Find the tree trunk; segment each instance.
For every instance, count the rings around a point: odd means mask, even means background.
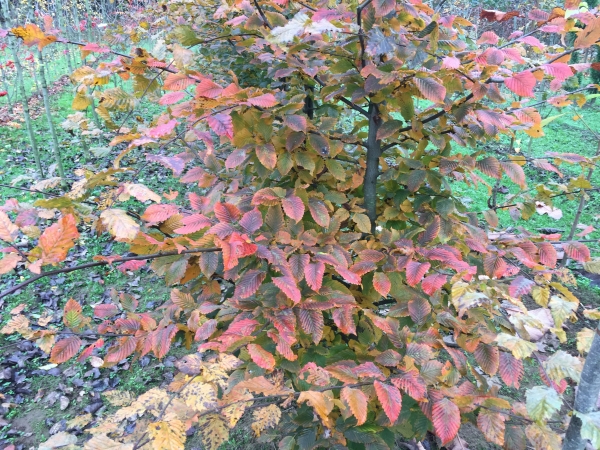
[[[588,414],[594,410],[600,393],[600,324],[597,329],[589,352],[586,359],[575,398],[574,413]],[[563,450],[580,450],[584,449],[586,442],[582,439],[581,434],[582,421],[577,416],[573,415],[566,433],[563,445]]]
[[[566,240],[568,241],[572,240],[574,236],[578,226],[581,215],[586,204],[586,194],[583,190],[580,195],[580,200],[577,211],[568,236]],[[590,168],[586,177],[587,181],[590,181],[593,173],[594,172],[593,168]],[[561,262],[560,267],[566,266],[568,259],[565,253]],[[600,155],[600,138],[598,141],[598,148],[596,154],[596,156]]]
[[[52,118],[52,114],[50,106],[50,102],[45,75],[45,67],[42,52],[38,50],[37,52],[39,61],[40,73],[39,72],[42,89],[42,95],[44,104],[45,112],[47,119],[52,142],[53,150],[56,160],[59,176],[64,179],[65,175],[64,168],[59,148],[56,132]]]
[[[371,223],[371,232],[375,233],[376,228],[377,210],[377,181],[379,174],[379,159],[381,155],[381,141],[377,139],[377,133],[381,125],[381,119],[379,115],[379,109],[377,104],[370,103],[368,112],[369,118],[369,126],[367,142],[366,172],[365,172],[363,192],[364,192],[364,206]]]
[[[0,69],[1,73],[4,90],[6,91],[6,97],[5,95],[8,104],[9,110],[10,113],[13,114],[13,103],[9,90],[9,85],[8,85],[6,73],[3,67]],[[16,95],[16,89],[15,91],[15,97]]]
[[[23,77],[23,69],[16,50],[14,44],[10,46],[16,69],[16,83],[15,87],[20,91],[23,108],[23,114],[25,118],[26,126],[35,161],[37,169],[41,178],[44,178],[44,173],[41,161],[40,153],[36,141],[29,109],[27,91],[26,93]]]

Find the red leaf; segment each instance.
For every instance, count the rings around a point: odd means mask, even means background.
[[[296,281],[290,276],[286,276],[282,277],[272,278],[273,283],[283,292],[295,303],[300,302],[301,298],[301,294],[296,284]]]
[[[534,97],[533,89],[534,89],[537,81],[534,75],[530,71],[527,71],[516,74],[511,77],[504,80],[506,87],[516,94],[522,97]]]
[[[511,283],[509,287],[509,294],[513,297],[517,298],[527,294],[531,291],[532,287],[536,284],[533,281],[521,276],[516,277]]]
[[[168,326],[157,330],[152,333],[152,349],[155,356],[159,359],[163,358],[168,352],[171,346],[172,341],[178,331],[177,325],[172,324]]]
[[[111,317],[119,313],[119,310],[117,306],[113,304],[101,304],[94,307],[94,316],[100,318],[104,318]]]
[[[477,347],[474,352],[475,359],[480,366],[487,374],[491,376],[495,375],[498,370],[499,362],[499,352],[498,347],[483,343],[479,343]]]
[[[401,371],[401,375],[391,379],[392,383],[399,388],[406,392],[409,396],[418,401],[423,401],[427,392],[426,384],[416,368],[411,368],[413,369]]]
[[[391,288],[391,283],[388,277],[385,273],[381,272],[376,272],[373,277],[373,285],[375,290],[382,296],[386,298]]]
[[[315,198],[309,198],[309,210],[313,218],[317,224],[325,228],[329,227],[330,219],[327,208],[323,201]]]
[[[488,44],[495,45],[499,42],[499,37],[492,31],[485,31],[480,37],[477,41],[476,43],[481,45],[482,44]]]
[[[492,277],[500,278],[507,272],[508,266],[505,260],[501,256],[496,253],[490,253],[485,255],[484,260],[484,268],[486,273],[489,277],[494,278]]]
[[[164,222],[170,217],[178,213],[178,209],[176,205],[168,204],[154,204],[149,206],[141,217],[145,221],[152,223]]]
[[[575,241],[570,242],[563,243],[563,248],[567,256],[579,262],[585,262],[591,259],[590,255],[590,251],[585,244]]]
[[[391,423],[395,423],[400,413],[402,404],[402,399],[400,391],[394,386],[375,381],[374,385],[377,396],[383,408]]]
[[[52,349],[50,357],[50,363],[60,364],[65,362],[77,354],[82,344],[81,340],[76,336],[72,336],[58,341]]]
[[[135,350],[138,342],[138,338],[133,336],[129,337],[120,338],[108,351],[105,360],[112,363],[117,363],[123,360],[132,354]],[[152,339],[149,336],[148,339]]]
[[[297,115],[285,115],[284,118],[284,124],[294,131],[299,132],[305,132],[307,128],[307,121],[305,116]]]
[[[536,244],[538,248],[540,261],[542,264],[550,268],[555,268],[557,261],[557,254],[556,250],[553,245],[549,242],[541,242]]]
[[[219,136],[226,136],[232,139],[233,137],[233,123],[231,118],[228,114],[218,113],[208,117],[207,121],[211,129]]]
[[[181,221],[183,226],[176,229],[174,231],[179,234],[189,234],[194,233],[202,229],[211,227],[212,224],[208,218],[201,214],[193,214],[185,217]]]
[[[125,273],[128,271],[135,271],[146,265],[147,261],[148,260],[132,260],[119,265],[117,268],[120,272]]]
[[[214,206],[214,211],[215,215],[220,222],[225,223],[231,223],[236,221],[240,218],[241,214],[239,210],[235,205],[228,203],[216,203]]]
[[[522,188],[526,188],[526,180],[524,172],[521,166],[513,162],[501,161],[500,163],[502,168],[507,175],[511,180]]]
[[[375,11],[375,17],[381,17],[385,16],[396,9],[396,0],[373,0],[373,4]]]
[[[304,274],[306,281],[310,288],[317,292],[321,289],[323,277],[325,270],[325,264],[321,262],[317,262],[313,264],[307,264],[304,270]]]
[[[257,231],[263,224],[262,214],[260,212],[256,207],[253,210],[246,212],[240,221],[240,225],[249,233],[253,233]]]
[[[407,283],[412,287],[416,286],[420,282],[431,266],[428,262],[424,263],[420,263],[415,261],[410,261],[406,267],[406,275]]]
[[[196,87],[195,93],[197,97],[204,97],[213,99],[219,97],[223,91],[223,88],[219,85],[215,83],[211,80],[205,77]]]
[[[351,284],[361,285],[361,277],[357,274],[350,270],[342,266],[336,266],[335,269],[337,273],[343,277],[345,281]]]
[[[454,439],[460,427],[460,421],[461,421],[459,408],[447,398],[443,398],[443,399],[434,403],[432,411],[432,420],[435,432],[442,442],[442,446],[445,445]]]
[[[440,289],[447,281],[447,276],[442,274],[433,274],[424,278],[421,283],[421,286],[424,292],[429,295],[432,295]]]
[[[333,310],[332,316],[335,324],[344,334],[356,334],[356,326],[353,317],[353,309],[354,309],[352,305],[344,305]]]
[[[294,195],[288,195],[286,198],[282,199],[282,203],[283,209],[286,215],[297,222],[301,220],[303,216],[305,211],[305,207],[303,201],[298,197]]]
[[[495,21],[502,22],[506,21],[514,17],[520,17],[520,13],[517,11],[513,11],[505,12],[494,10],[488,10],[482,9],[480,13],[480,18],[488,21],[495,22]]]
[[[500,352],[499,363],[499,374],[503,381],[509,386],[519,389],[520,384],[520,380],[524,373],[524,369],[522,360],[515,358],[511,353],[505,352]]]
[[[248,344],[247,348],[251,358],[255,364],[262,368],[266,370],[272,370],[275,366],[275,360],[272,354],[268,352],[260,346],[255,344]]]
[[[273,94],[268,93],[256,97],[250,98],[247,101],[250,105],[257,106],[264,108],[269,108],[275,106],[278,102]]]
[[[172,133],[178,123],[175,119],[169,120],[169,122],[155,126],[155,127],[147,129],[145,132],[146,136],[153,138],[159,138],[163,137]]]
[[[194,339],[196,341],[200,341],[208,339],[216,330],[218,324],[217,320],[213,319],[209,319],[209,320],[202,324],[196,331]]]
[[[441,84],[435,80],[431,78],[415,78],[414,81],[415,84],[423,96],[427,99],[435,103],[443,103],[446,95],[446,88]]]
[[[160,98],[159,103],[160,105],[165,106],[171,105],[176,103],[183,99],[186,95],[186,91],[178,91],[174,92],[169,92],[164,95]]]
[[[298,315],[299,321],[303,330],[312,337],[314,343],[318,345],[323,335],[324,321],[323,317],[323,313],[319,310],[298,309]]]
[[[236,283],[236,285],[234,297],[244,299],[249,297],[255,294],[266,277],[266,273],[262,271],[256,270],[249,270],[241,276],[239,280]]]

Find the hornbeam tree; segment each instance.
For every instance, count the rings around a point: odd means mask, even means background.
[[[34,209],[10,199],[0,210],[0,238],[6,242],[0,273],[28,269],[32,277],[0,294],[5,296],[44,276],[102,265],[132,272],[147,264],[172,288],[170,298],[158,310],[144,311],[129,293],[115,294],[110,303],[95,304],[92,317],[73,299],[64,306],[64,328],[42,326],[17,313],[1,331],[34,340],[58,364],[74,358],[106,369],[131,356],[166,356],[174,340],[183,342],[191,353],[177,363],[181,372],[167,388],[152,389],[98,424],[85,448],[183,448],[188,428],[195,425],[207,449],[216,450],[246,411],[257,436],[271,441],[277,435],[280,450],[323,448],[392,449],[396,435],[423,441],[431,431],[443,446],[453,442],[463,421],[474,421],[488,440],[509,449],[558,449],[570,415],[578,417],[577,439],[600,447],[600,413],[568,410],[562,399],[566,387],[578,383],[584,360],[561,349],[543,360],[531,338],[537,329],[567,341],[563,325],[580,314],[598,320],[600,311],[585,309],[567,286],[574,278],[556,262],[560,255],[596,268],[587,247],[580,241],[562,241],[559,234],[536,235],[518,227],[507,233],[502,209],[519,224],[560,196],[575,198],[593,189],[584,175],[598,160],[567,152],[533,158],[483,145],[524,134],[541,139],[545,122],[536,107],[577,108],[586,103],[591,85],[567,93],[560,89],[567,79],[590,68],[590,64],[568,64],[572,52],[597,46],[600,39],[600,19],[595,9],[566,16],[574,1],[550,11],[481,11],[481,21],[491,25],[482,35],[466,18],[443,15],[419,0],[309,1],[263,0],[219,2],[171,0],[130,15],[127,22],[107,29],[103,43],[65,40],[47,19],[44,30],[31,22],[1,33],[40,49],[56,42],[79,46],[84,59],[93,52],[95,59],[73,72],[75,110],[84,111],[95,103],[117,153],[112,167],[97,172],[80,170],[69,194],[37,200]],[[95,262],[48,270],[64,261],[85,225],[127,244],[131,256],[95,256]],[[503,397],[500,386],[519,388],[528,358],[538,364],[543,385],[529,388],[525,404]],[[153,164],[164,165],[181,184],[180,192],[157,192],[141,183],[143,173]],[[471,211],[453,193],[456,180],[490,190],[489,210]],[[159,103],[162,112],[150,120],[130,122],[142,96]],[[523,166],[532,165],[561,180],[528,187]],[[522,300],[528,295],[554,319],[550,326],[528,312]],[[589,351],[595,332],[585,328],[577,337],[580,356]],[[516,184],[514,192],[501,201],[497,181]],[[525,31],[504,32],[516,17],[529,22]],[[560,165],[579,165],[581,177],[564,177]],[[21,233],[30,237],[30,248],[11,246]],[[133,434],[120,423],[138,417]],[[134,198],[138,212],[119,204]],[[152,41],[152,51],[135,44]],[[43,230],[40,219],[55,219]],[[569,48],[566,33],[575,33]]]

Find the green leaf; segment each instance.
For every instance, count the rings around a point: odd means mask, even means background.
[[[541,422],[550,418],[555,413],[559,411],[562,405],[562,401],[559,395],[553,388],[545,386],[537,386],[530,389],[526,392],[526,408],[529,415],[532,419],[538,422]]]
[[[592,444],[592,448],[600,448],[600,411],[589,413],[588,414],[574,413],[582,420],[581,437],[584,439],[588,439]]]

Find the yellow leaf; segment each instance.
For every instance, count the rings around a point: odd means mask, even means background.
[[[148,427],[148,432],[152,438],[152,445],[155,450],[183,450],[186,437],[184,426],[182,421],[178,420],[172,420],[168,422],[163,421],[150,423]]]
[[[506,333],[500,333],[496,338],[497,344],[511,351],[514,357],[518,359],[528,358],[537,348],[535,344],[524,340],[516,336],[511,335]]]
[[[193,382],[188,385],[181,391],[180,396],[187,405],[199,412],[203,412],[217,407],[217,396],[214,387],[210,384],[199,382]]]
[[[334,424],[328,414],[333,410],[334,403],[333,400],[333,394],[329,391],[322,392],[310,391],[303,391],[298,398],[298,403],[302,403],[307,402],[321,418],[326,427],[330,427]]]
[[[580,354],[583,354],[589,352],[595,335],[595,331],[588,328],[585,328],[577,333],[577,348]]]
[[[88,413],[86,414],[78,415],[73,419],[67,422],[67,429],[70,430],[76,428],[82,428],[90,423],[93,419],[92,415]],[[87,446],[84,447],[87,449]]]
[[[100,217],[103,223],[108,229],[111,234],[118,240],[123,241],[134,240],[140,228],[139,224],[134,221],[127,213],[126,211],[119,209],[107,209],[101,213]]]
[[[198,424],[202,438],[202,441],[206,450],[215,450],[224,442],[229,438],[229,432],[222,418],[216,414],[209,414],[200,417]]]
[[[366,214],[360,213],[356,213],[352,215],[352,220],[356,223],[358,230],[364,233],[371,233],[371,223],[369,218]]]
[[[103,392],[102,395],[107,401],[110,405],[115,406],[127,406],[131,404],[133,400],[132,394],[128,391],[110,390],[109,391]]]
[[[267,428],[274,428],[279,422],[281,418],[281,410],[277,405],[273,404],[266,407],[256,410],[253,415],[253,422],[251,426],[255,433],[257,437],[260,436],[261,432]]]
[[[600,274],[600,260],[598,259],[594,259],[594,260],[586,262],[583,263],[583,268],[587,271],[594,274]]]
[[[84,444],[84,450],[133,450],[134,444],[130,443],[128,444],[124,444],[116,441],[110,438],[104,434],[100,434],[95,436]]]
[[[537,285],[533,287],[531,294],[533,298],[536,303],[544,308],[548,306],[548,302],[550,297],[550,290],[546,287],[541,287]]]
[[[584,309],[583,312],[584,316],[589,319],[594,320],[600,320],[600,311],[596,309],[597,310],[590,310]]]

